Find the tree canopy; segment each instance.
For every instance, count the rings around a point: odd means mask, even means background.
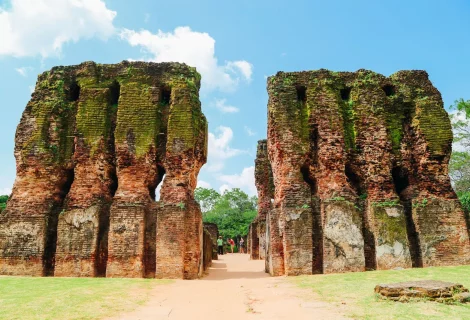
[[[221,194],[213,189],[197,188],[195,191],[195,199],[200,203],[203,216],[203,221],[217,224],[220,234],[224,239],[229,238],[235,238],[238,236],[247,236],[249,226],[257,214],[257,196],[251,197],[241,190],[237,188],[228,190]]]
[[[470,100],[458,99],[450,108],[453,112],[451,115],[452,124],[454,135],[454,141],[457,145],[451,156],[451,159],[449,165],[449,173],[452,180],[453,187],[466,210],[470,212]]]
[[[0,212],[1,212],[5,209],[7,200],[8,200],[8,196],[6,195],[1,195],[0,198]]]

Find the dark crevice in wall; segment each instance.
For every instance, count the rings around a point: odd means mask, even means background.
[[[345,169],[345,174],[348,180],[350,186],[355,192],[357,196],[356,200],[356,204],[360,211],[362,219],[362,229],[364,240],[364,245],[365,267],[367,271],[376,270],[377,266],[375,236],[371,229],[371,226],[369,225],[367,199],[367,194],[365,189],[364,184],[356,170],[353,169],[350,164],[346,164]]]
[[[161,209],[159,202],[154,202],[147,206],[145,213],[144,226],[145,224],[144,245],[143,268],[144,276],[146,278],[154,278],[156,271],[156,243],[157,211]],[[155,183],[149,187],[150,196],[155,200],[156,196],[156,190],[158,186],[162,184],[166,172],[164,167],[160,163],[157,167],[157,174],[155,179]]]
[[[170,105],[171,103],[171,88],[167,86],[162,86],[160,92],[161,92],[160,97],[160,105]]]
[[[55,254],[56,252],[58,219],[60,214],[64,208],[64,201],[70,190],[74,180],[74,169],[70,169],[65,171],[64,175],[64,179],[60,187],[61,192],[59,194],[60,200],[57,205],[53,207],[50,213],[45,217],[46,221],[45,239],[44,242],[45,243],[43,255],[43,272],[44,276],[53,276],[55,267]]]
[[[340,95],[342,100],[345,101],[349,101],[350,99],[351,88],[350,87],[346,87],[346,88],[340,90]]]
[[[307,99],[306,88],[305,86],[296,86],[297,100],[300,102],[305,103]]]
[[[108,238],[110,223],[110,208],[111,204],[109,203],[102,207],[102,212],[100,212],[99,221],[99,225],[97,242],[97,253],[95,259],[95,277],[106,277],[106,271],[108,255]]]
[[[312,270],[312,274],[319,274],[323,273],[323,228],[321,214],[320,201],[318,197],[318,186],[315,175],[313,171],[318,159],[318,126],[312,123],[310,133],[310,152],[311,158],[307,159],[307,160],[300,170],[304,181],[309,185],[311,198],[310,201],[310,206],[312,214]]]
[[[79,100],[80,92],[80,87],[74,80],[66,92],[66,99],[70,102],[74,102]]]
[[[167,136],[167,130],[169,114],[169,111],[171,103],[171,88],[168,86],[161,86],[160,91],[159,102],[157,110],[157,118],[159,118],[160,127],[156,137],[157,153],[157,157],[159,162],[163,162],[165,157],[166,152]]]
[[[408,240],[410,248],[410,252],[412,263],[412,267],[423,267],[422,259],[422,255],[419,237],[416,228],[412,215],[412,198],[406,191],[410,184],[409,182],[408,173],[404,168],[400,167],[394,167],[392,170],[392,176],[395,188],[396,191],[400,198],[400,201],[404,209],[404,213],[406,221],[406,228]]]
[[[382,90],[385,92],[386,96],[394,96],[395,94],[395,90],[394,86],[390,85],[386,85],[382,87]]]
[[[108,256],[108,239],[110,224],[110,211],[112,200],[107,203],[103,204],[99,217],[99,222],[97,242],[97,250],[95,258],[95,268],[94,272],[96,277],[106,277],[106,272]],[[118,82],[114,81],[109,88],[108,105],[106,121],[108,121],[109,137],[107,142],[108,150],[108,155],[115,155],[115,131],[117,120],[117,115],[120,93],[120,86]],[[108,176],[110,180],[109,189],[109,197],[113,199],[119,186],[115,161],[114,157],[107,159],[111,167],[108,173]]]
[[[111,106],[116,105],[118,104],[120,95],[120,84],[116,81],[114,81],[109,88],[110,92],[110,100],[109,102]]]

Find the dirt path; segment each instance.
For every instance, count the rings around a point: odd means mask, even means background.
[[[272,278],[264,272],[264,261],[250,261],[248,255],[236,254],[225,254],[212,264],[208,275],[200,280],[188,281],[179,280],[172,284],[163,286],[157,286],[152,292],[149,302],[144,306],[132,312],[112,319],[128,320],[167,319],[205,319],[236,320],[251,319],[286,319],[293,320],[316,319],[345,319],[334,306],[316,300],[312,297],[308,297],[308,292],[294,287],[283,277]]]

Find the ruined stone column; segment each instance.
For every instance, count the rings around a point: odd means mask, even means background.
[[[407,172],[416,172],[416,176],[410,177],[410,186],[407,195],[410,201],[409,208],[415,231],[416,258],[423,267],[465,264],[470,263],[470,247],[468,231],[463,210],[451,186],[448,174],[448,165],[451,153],[452,139],[452,130],[450,121],[444,108],[442,98],[439,92],[431,83],[426,72],[422,71],[402,71],[390,76],[397,84],[397,89],[403,96],[408,105],[408,110],[405,137],[405,141],[409,144],[402,151],[404,160],[406,159]]]
[[[202,271],[202,262],[201,258],[202,246],[202,217],[199,205],[194,199],[194,192],[197,182],[197,176],[201,167],[205,163],[207,155],[207,123],[200,110],[200,104],[198,98],[199,83],[195,85],[185,81],[175,82],[172,88],[168,125],[168,136],[166,148],[166,156],[164,164],[166,175],[161,192],[161,199],[162,207],[157,216],[157,263],[156,278],[174,278],[195,279]]]
[[[66,207],[59,217],[55,273],[56,276],[105,276],[106,272],[107,244],[107,235],[109,227],[109,210],[117,183],[114,162],[114,130],[119,94],[119,86],[117,82],[110,83],[102,87],[94,81],[94,76],[97,72],[95,64],[86,64],[82,70],[82,77],[78,79],[80,87],[80,94],[76,118],[74,163],[74,181],[71,189],[66,199]],[[83,80],[90,79],[89,83]]]
[[[0,233],[0,273],[5,274],[75,276],[154,277],[160,262],[159,275],[191,279],[202,273],[202,221],[199,206],[194,200],[193,194],[199,170],[206,160],[207,148],[207,123],[201,111],[198,95],[201,78],[195,69],[179,63],[149,63],[125,61],[119,64],[105,65],[88,62],[75,66],[55,68],[39,76],[35,92],[25,111],[17,132],[15,153],[18,165],[18,173],[12,196],[1,218]],[[168,178],[163,187],[161,201],[155,201],[155,191],[166,172]],[[174,246],[173,236],[177,237],[179,246],[176,254],[167,260],[165,250]],[[161,217],[160,232],[157,236],[157,217]],[[157,260],[157,247],[162,248]],[[173,229],[170,222],[179,227]]]
[[[15,156],[17,164],[17,175],[10,199],[0,218],[0,274],[41,276],[52,275],[54,271],[54,257],[56,248],[57,226],[58,217],[63,209],[63,202],[73,181],[72,161],[74,116],[76,111],[78,95],[71,70],[55,68],[40,75],[36,84],[35,90],[23,114],[15,136]]]
[[[381,75],[364,70],[359,70],[346,105],[350,114],[354,113],[350,120],[355,133],[349,147],[353,156],[348,165],[347,175],[359,198],[358,205],[363,212],[365,246],[366,268],[370,270],[383,270],[397,268],[411,268],[411,260],[406,228],[406,219],[403,206],[399,201],[392,175],[394,168],[393,164],[396,160],[400,151],[400,142],[396,136],[402,132],[402,128],[394,124],[401,123],[400,117],[393,112],[403,107],[394,92],[394,87],[388,79]]]
[[[425,71],[401,71],[388,78],[367,70],[359,70],[354,73],[319,70],[309,72],[279,73],[268,79],[268,150],[274,178],[275,190],[274,209],[268,213],[268,255],[265,269],[272,274],[301,274],[358,271],[369,269],[385,269],[468,263],[470,246],[464,213],[450,184],[448,169],[452,139],[450,121],[444,109],[439,92],[433,87]]]
[[[250,255],[251,259],[265,259],[266,253],[266,218],[271,206],[271,201],[274,197],[274,189],[271,165],[268,158],[267,144],[267,140],[258,140],[257,155],[255,161],[255,181],[258,192],[258,214],[253,223],[252,222],[250,237],[254,240],[250,242]]]

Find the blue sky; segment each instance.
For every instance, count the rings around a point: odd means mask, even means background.
[[[210,140],[208,165],[204,166],[199,176],[200,186],[210,186],[217,190],[239,187],[251,194],[255,193],[253,173],[256,141],[266,137],[266,77],[280,71],[295,71],[325,68],[337,71],[354,71],[361,68],[370,69],[388,75],[403,69],[424,69],[441,92],[447,107],[457,98],[470,99],[470,2],[463,0],[440,1],[436,0],[392,1],[354,0],[306,1],[248,0],[229,1],[187,0],[158,1],[96,0],[0,0],[0,144],[0,193],[8,193],[15,179],[15,163],[13,155],[15,130],[35,83],[37,74],[57,65],[77,64],[89,60],[101,63],[115,63],[128,59],[156,61],[182,61],[197,67],[203,77],[201,96],[203,110],[209,121]]]

